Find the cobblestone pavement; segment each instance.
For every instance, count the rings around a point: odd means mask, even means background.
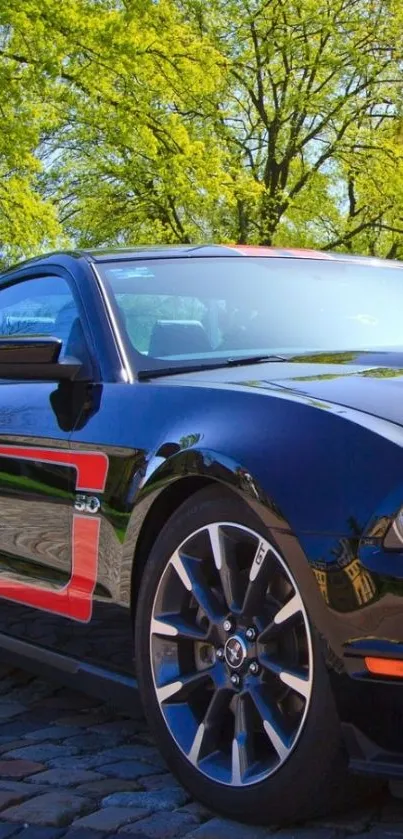
[[[274,830],[248,827],[221,819],[191,800],[167,770],[152,740],[140,711],[137,718],[128,717],[110,706],[74,691],[50,684],[19,670],[0,669],[0,838],[52,839],[108,839],[118,836],[123,839],[264,839],[275,833],[278,839],[340,839],[350,836],[383,839],[403,838],[403,801],[386,795],[367,808],[288,830]]]

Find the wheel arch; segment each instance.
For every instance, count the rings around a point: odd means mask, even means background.
[[[161,530],[182,503],[202,489],[209,487],[221,487],[223,491],[243,500],[255,513],[269,533],[274,544],[289,563],[293,573],[303,578],[303,594],[309,599],[311,615],[318,630],[324,641],[329,643],[338,658],[341,653],[341,647],[327,606],[301,546],[282,513],[271,498],[253,481],[253,477],[237,463],[230,463],[228,458],[221,459],[217,452],[203,452],[193,449],[172,456],[156,469],[143,485],[136,508],[140,524],[136,524],[136,510],[132,521],[134,533],[133,538],[129,538],[126,547],[126,583],[127,601],[130,608],[133,631],[142,576],[149,553]],[[200,469],[201,463],[208,463],[214,466],[210,469]]]
[[[132,564],[130,590],[130,604],[132,616],[132,625],[134,626],[141,580],[149,553],[161,530],[182,503],[200,490],[209,486],[213,486],[219,483],[210,478],[196,475],[184,477],[169,484],[157,495],[145,516],[136,543]]]
[[[128,529],[123,555],[121,586],[121,599],[129,605],[132,613],[132,625],[134,625],[138,595],[141,579],[147,557],[161,529],[183,502],[203,488],[210,486],[221,486],[225,492],[231,492],[237,497],[241,496],[247,504],[270,507],[270,503],[261,487],[255,483],[252,476],[238,462],[216,450],[191,446],[180,449],[179,445],[166,444],[159,448],[155,460],[151,460],[141,485]],[[273,514],[277,521],[281,520],[281,512],[273,509]],[[162,463],[159,457],[164,457]]]

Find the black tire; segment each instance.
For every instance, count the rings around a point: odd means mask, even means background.
[[[147,562],[141,584],[135,629],[137,672],[146,716],[157,743],[171,770],[192,795],[210,808],[230,818],[252,823],[288,824],[327,813],[342,801],[346,790],[352,788],[347,776],[347,759],[342,748],[340,725],[318,639],[312,628],[313,681],[309,707],[296,745],[281,766],[264,780],[244,786],[232,786],[213,780],[193,765],[178,746],[169,730],[157,699],[150,648],[150,636],[153,605],[157,589],[171,556],[190,534],[214,522],[235,522],[258,533],[265,539],[270,539],[261,522],[242,500],[220,488],[213,487],[202,490],[193,496],[176,511],[157,538]]]

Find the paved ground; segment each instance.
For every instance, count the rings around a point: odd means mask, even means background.
[[[137,719],[129,718],[112,708],[89,697],[35,678],[23,671],[0,669],[0,839],[15,837],[30,839],[105,839],[118,836],[122,839],[235,839],[264,839],[274,833],[268,829],[247,827],[220,819],[190,800],[166,769],[140,715]],[[364,835],[370,839],[391,839],[403,836],[403,801],[386,796],[371,807],[290,830],[275,831],[277,839],[334,839]]]

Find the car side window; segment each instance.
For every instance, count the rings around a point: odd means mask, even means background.
[[[62,341],[61,358],[72,355],[81,358],[86,352],[85,341],[78,310],[71,290],[67,282],[61,277],[47,276],[38,278],[21,280],[0,288],[0,337],[19,336],[50,336],[58,338]]]

